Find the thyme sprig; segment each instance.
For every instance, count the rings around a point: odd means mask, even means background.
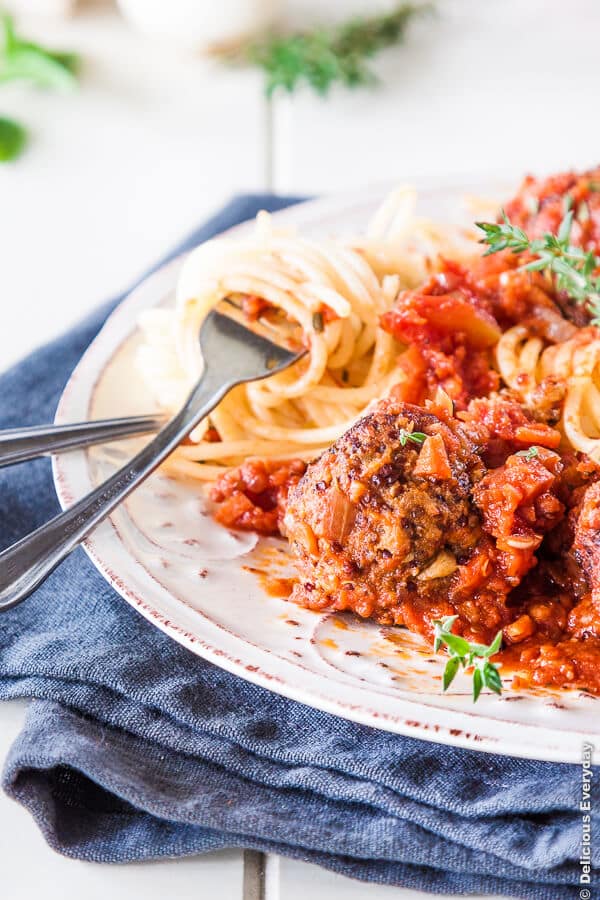
[[[524,458],[528,462],[539,456],[539,450],[537,446],[533,445],[526,449],[517,452],[516,455]]]
[[[221,51],[220,56],[230,63],[256,65],[264,71],[266,77],[265,90],[270,97],[278,88],[291,93],[303,82],[321,95],[326,95],[335,82],[350,88],[377,83],[376,77],[367,62],[382,50],[401,43],[410,22],[432,8],[430,4],[416,4],[405,1],[386,14],[355,18],[339,26],[289,34],[270,34],[261,39],[253,39],[238,47]]]
[[[495,693],[500,694],[502,690],[502,685],[498,667],[489,659],[499,651],[502,643],[502,631],[498,632],[492,643],[488,646],[469,642],[464,638],[451,632],[452,626],[458,617],[455,615],[434,621],[434,652],[438,652],[443,644],[450,655],[443,674],[443,691],[446,691],[453,681],[460,668],[465,669],[472,669],[473,702],[477,701],[483,688],[487,688]]]
[[[564,292],[578,302],[586,305],[591,315],[591,324],[600,325],[600,276],[596,274],[600,266],[600,258],[590,251],[584,251],[581,247],[571,244],[571,233],[575,211],[568,208],[555,235],[549,232],[544,233],[540,238],[530,240],[525,232],[512,224],[503,209],[501,223],[476,222],[476,224],[484,233],[481,243],[489,245],[484,257],[507,249],[516,254],[527,252],[535,258],[524,264],[522,268],[529,271],[545,271],[553,277],[557,290]]]
[[[412,432],[402,428],[399,431],[399,440],[402,447],[405,447],[408,441],[410,441],[421,446],[424,443],[428,436],[424,433],[418,432]]]

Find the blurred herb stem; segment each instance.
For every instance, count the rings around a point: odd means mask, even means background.
[[[431,4],[417,4],[405,2],[387,13],[352,19],[338,26],[316,28],[310,31],[287,34],[269,34],[262,38],[252,39],[237,47],[220,51],[221,58],[230,63],[240,65],[253,65],[262,69],[265,75],[265,89],[268,97],[280,89],[291,93],[303,83],[323,97],[336,82],[350,88],[376,84],[378,80],[367,62],[381,51],[402,43],[409,23],[434,9]]]

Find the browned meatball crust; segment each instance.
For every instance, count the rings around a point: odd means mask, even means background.
[[[381,402],[310,466],[298,485],[290,492],[284,525],[302,574],[293,599],[313,609],[351,610],[386,624],[404,623],[403,601],[414,610],[415,601],[422,595],[429,618],[454,612],[445,600],[444,584],[480,538],[480,519],[470,499],[472,488],[486,473],[473,430],[451,417],[443,419],[421,408],[390,399]],[[434,582],[435,598],[429,588]]]

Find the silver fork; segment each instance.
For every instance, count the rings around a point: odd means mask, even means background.
[[[235,385],[266,378],[290,366],[306,353],[299,333],[287,333],[285,341],[266,319],[248,324],[239,307],[230,300],[224,300],[207,317],[200,328],[199,339],[204,365],[203,373],[183,407],[153,439],[121,469],[81,500],[0,554],[0,611],[9,609],[30,595],[46,578],[90,533],[108,515],[143,481],[148,477]]]
[[[41,425],[0,431],[0,468],[27,461],[59,451],[68,451],[158,431],[166,423],[167,418],[158,414],[152,415],[107,419],[62,425]]]

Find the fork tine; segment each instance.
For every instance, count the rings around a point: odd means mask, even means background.
[[[282,322],[278,322],[279,327],[285,325],[285,333],[278,329],[272,321],[264,314],[255,318],[250,319],[246,314],[241,304],[231,297],[225,297],[215,308],[215,312],[232,319],[246,329],[267,339],[280,346],[284,346],[294,352],[299,352],[305,349],[304,338],[301,324],[292,322],[287,318]]]
[[[305,347],[299,346],[292,348],[271,340],[272,336],[278,336],[274,329],[269,329],[259,322],[252,322],[251,328],[245,320],[242,311],[232,303],[232,314],[218,310],[212,310],[203,322],[200,332],[200,345],[205,364],[213,363],[222,364],[225,358],[232,374],[241,380],[260,379],[284,369],[305,355],[307,351]],[[270,332],[269,336],[261,332]]]

